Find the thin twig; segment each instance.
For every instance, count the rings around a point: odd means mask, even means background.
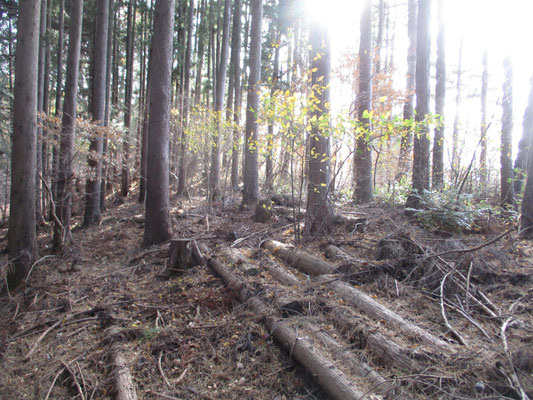
[[[493,243],[512,233],[516,229],[512,228],[484,243],[475,247],[467,249],[458,249],[450,250],[439,253],[434,254],[430,254],[424,257],[426,259],[437,257],[440,257],[444,255],[459,253],[467,253],[476,251]]]
[[[522,400],[530,400],[527,394],[523,388],[519,379],[515,371],[511,355],[509,349],[506,335],[506,331],[508,326],[513,319],[513,316],[509,316],[502,325],[501,330],[501,335],[504,351],[508,361],[510,368],[511,373],[510,380],[514,390],[518,392]]]
[[[63,322],[63,320],[59,320],[56,322],[43,332],[38,338],[26,355],[24,359],[27,361],[36,350],[40,342],[44,339],[47,334],[58,326]]]
[[[74,373],[68,365],[61,359],[59,359],[60,362],[69,373],[73,379],[74,382],[77,389],[82,400],[85,400],[85,397],[83,392]]]
[[[162,358],[163,352],[161,351],[158,358],[158,367],[159,371],[162,376],[165,383],[170,389],[172,386],[164,373],[161,362]]]
[[[171,400],[181,400],[176,397],[170,396],[162,393],[156,392],[152,390],[148,390],[147,392],[166,399]]]
[[[66,368],[61,368],[55,376],[50,386],[44,399],[44,400],[48,400],[48,399],[55,384],[55,383],[60,375],[62,374],[65,369]]]
[[[459,342],[460,344],[465,345],[467,345],[465,341],[462,337],[450,324],[446,315],[444,303],[445,299],[444,294],[444,287],[445,281],[448,276],[451,272],[447,272],[449,273],[445,274],[441,282],[440,289],[440,297],[441,313],[443,317],[445,323],[448,328]]]

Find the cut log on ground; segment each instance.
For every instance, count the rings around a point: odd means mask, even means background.
[[[238,294],[239,299],[243,302],[256,314],[261,316],[264,324],[274,338],[281,343],[286,350],[315,377],[318,382],[331,398],[340,400],[359,399],[365,396],[365,393],[358,388],[347,378],[345,374],[320,353],[309,339],[303,337],[299,337],[297,332],[286,323],[275,318],[263,300],[252,295],[245,283],[240,280],[219,262],[211,258],[209,265],[225,282],[231,288]]]
[[[115,386],[115,400],[137,400],[137,394],[131,373],[122,353],[121,347],[117,341],[113,341],[110,352],[112,363],[112,373]],[[109,330],[109,336],[116,336],[120,335],[118,328],[114,327]]]
[[[376,319],[383,320],[387,323],[401,330],[407,334],[416,337],[424,343],[436,346],[448,352],[452,352],[454,347],[418,326],[406,320],[402,317],[384,306],[363,292],[346,283],[323,277],[319,277],[317,281],[325,285],[329,286],[347,302],[361,311]],[[276,241],[271,240],[264,243],[266,248],[281,259],[293,266],[307,273],[316,272],[311,275],[323,275],[334,270],[333,266],[326,262],[302,251],[296,250]]]
[[[274,240],[269,240],[263,243],[263,247],[268,250],[290,266],[294,267],[312,276],[315,276],[333,273],[334,267],[330,264],[309,254]]]

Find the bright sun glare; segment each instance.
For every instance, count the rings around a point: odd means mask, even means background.
[[[533,36],[533,25],[530,20],[533,13],[533,2],[529,0],[444,0],[444,18],[446,26],[446,60],[448,72],[448,90],[446,103],[447,123],[451,124],[457,111],[455,104],[455,75],[457,70],[460,42],[464,43],[462,64],[465,100],[460,110],[465,126],[465,131],[477,136],[476,130],[479,126],[479,91],[483,52],[487,49],[489,62],[489,103],[492,107],[488,114],[492,116],[492,125],[490,134],[497,142],[500,128],[501,110],[500,101],[503,78],[503,58],[507,55],[511,57],[514,67],[514,141],[518,141],[521,134],[521,119],[527,103],[530,78],[533,74],[533,52],[529,50],[530,40]],[[359,25],[363,1],[345,0],[305,0],[308,18],[326,25],[330,28],[334,70],[337,66],[345,52],[357,52],[359,41]],[[396,73],[394,81],[399,90],[405,82],[407,38],[407,0],[385,0],[389,8]],[[348,107],[354,98],[354,94],[350,92],[350,88],[344,87],[338,82],[332,82],[335,87],[332,91],[332,107],[337,109]],[[436,58],[436,37],[438,29],[438,0],[432,0],[432,60],[433,66]],[[373,0],[375,30],[375,17],[379,1]]]

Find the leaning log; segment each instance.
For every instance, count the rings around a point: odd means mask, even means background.
[[[345,400],[362,398],[366,394],[349,381],[344,373],[340,370],[318,351],[311,341],[303,337],[299,337],[297,332],[286,323],[275,318],[272,314],[264,301],[250,292],[246,284],[239,279],[215,259],[210,259],[209,265],[225,282],[230,288],[234,290],[240,300],[245,303],[255,314],[262,316],[262,320],[266,327],[275,339],[282,344],[285,349],[316,378],[319,384],[328,394],[332,399]]]
[[[418,326],[408,321],[393,311],[389,309],[360,290],[353,287],[345,282],[341,282],[323,277],[318,277],[317,281],[322,284],[329,286],[346,302],[375,319],[382,320],[386,323],[400,330],[409,335],[415,336],[424,343],[436,346],[448,352],[453,351],[453,347],[449,344]],[[316,272],[311,275],[325,275],[327,270],[331,273],[334,269],[330,264],[307,253],[292,248],[276,241],[270,240],[265,243],[265,247],[274,254],[291,265],[307,273]]]

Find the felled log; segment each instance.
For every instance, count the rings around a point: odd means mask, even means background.
[[[309,254],[274,240],[269,240],[263,243],[263,247],[269,250],[270,252],[278,257],[290,266],[294,267],[312,276],[315,276],[334,273],[333,272],[335,268],[328,263]]]
[[[305,322],[304,325],[307,329],[312,332],[316,339],[320,341],[333,357],[337,360],[339,360],[349,367],[353,372],[356,375],[364,378],[371,382],[377,393],[384,395],[388,394],[392,394],[393,387],[392,382],[387,380],[357,355],[350,351],[345,349],[342,345],[325,332],[319,327],[309,322]],[[402,399],[401,395],[397,394],[392,398],[397,399]]]
[[[123,356],[121,347],[118,341],[112,341],[110,353],[112,362],[112,372],[115,388],[115,400],[137,400],[137,394],[130,370]],[[109,330],[109,334],[111,337],[120,335],[118,328],[114,327]]]
[[[310,340],[304,337],[299,337],[297,332],[286,323],[275,318],[263,300],[251,294],[246,284],[239,279],[215,259],[209,259],[209,265],[225,282],[231,288],[236,292],[240,301],[244,302],[255,314],[260,315],[265,326],[276,340],[281,343],[286,350],[315,377],[319,384],[332,399],[345,400],[362,398],[366,394],[358,388],[329,360],[319,352]]]
[[[322,277],[318,279],[318,282],[329,286],[348,303],[363,312],[376,319],[382,320],[386,323],[408,334],[416,337],[424,343],[436,346],[446,351],[453,351],[453,347],[449,344],[411,322],[407,321],[402,317],[361,291],[344,282],[340,282]],[[265,247],[281,259],[287,261],[293,266],[307,273],[316,272],[312,275],[323,275],[328,271],[333,271],[334,269],[330,264],[311,255],[298,250],[294,250],[283,244],[275,241],[270,240],[265,243]]]

